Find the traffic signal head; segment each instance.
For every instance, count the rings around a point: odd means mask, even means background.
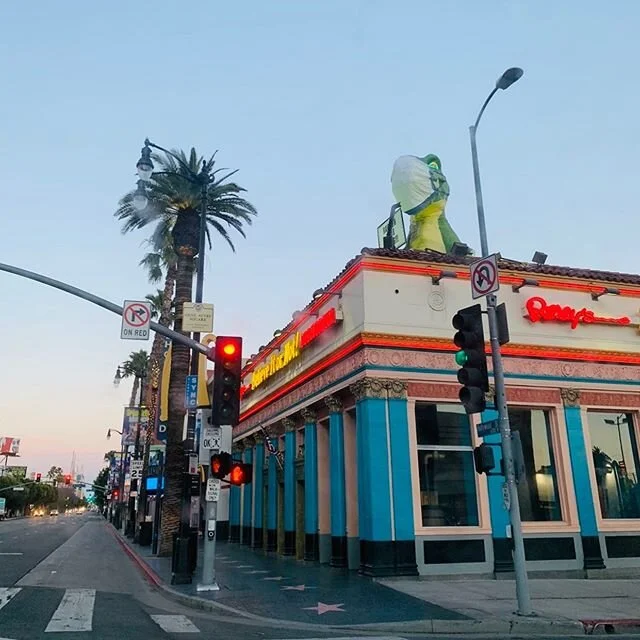
[[[242,358],[242,338],[231,336],[217,336],[215,346],[214,365],[214,376],[211,423],[215,425],[236,425],[239,420]]]
[[[117,501],[119,497],[119,491],[118,489],[114,489],[112,493],[112,499],[113,501]]]
[[[483,443],[474,449],[473,456],[474,454],[474,463],[477,474],[488,473],[495,468],[495,460],[493,450],[491,446],[485,443]]]
[[[462,367],[457,374],[458,380],[463,386],[459,393],[460,400],[468,414],[480,413],[486,408],[485,395],[489,388],[487,361],[485,350],[481,305],[477,304],[470,307],[459,310],[453,318],[452,323],[457,332],[454,337],[454,343],[461,351],[456,354],[455,359],[457,364]]]
[[[252,482],[253,465],[237,461],[233,461],[231,467],[229,481],[231,485],[240,485]]]
[[[69,474],[65,475],[64,480],[65,485],[70,485],[71,483],[71,476],[72,475]]]
[[[38,483],[42,482],[41,481],[41,473],[37,473],[36,476],[35,481]]]
[[[232,465],[232,456],[227,452],[221,452],[212,455],[210,462],[211,474],[213,478],[223,479],[230,473]]]

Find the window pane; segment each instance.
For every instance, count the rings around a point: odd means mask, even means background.
[[[418,454],[420,485],[420,494],[423,526],[479,526],[473,456],[471,451],[430,451],[420,450]]]
[[[640,487],[638,483],[638,475],[640,465],[632,415],[622,413],[588,412],[588,423],[599,502],[603,518],[640,518]]]
[[[562,519],[555,463],[553,454],[550,422],[548,412],[543,410],[509,409],[509,418],[512,431],[519,433],[524,457],[525,477],[519,479],[518,490],[522,521],[558,521]]]
[[[461,405],[452,404],[448,405],[438,405],[418,402],[415,409],[416,419],[416,433],[418,445],[460,446],[471,447],[471,435],[469,418]]]

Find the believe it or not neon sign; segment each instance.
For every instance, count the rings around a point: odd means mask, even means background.
[[[320,317],[315,322],[302,332],[297,332],[283,344],[279,352],[270,356],[266,362],[254,370],[251,378],[250,389],[253,390],[298,357],[301,351],[307,347],[323,333],[339,322],[342,318],[334,307]]]
[[[607,317],[597,316],[593,311],[586,308],[578,309],[569,306],[565,306],[557,304],[550,304],[542,297],[537,296],[528,299],[525,304],[525,311],[524,315],[533,323],[540,322],[554,322],[570,324],[571,328],[575,329],[581,324],[599,324],[623,326],[628,325],[632,323],[630,318],[625,316],[619,317]]]

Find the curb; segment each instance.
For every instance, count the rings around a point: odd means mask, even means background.
[[[506,620],[496,618],[488,620],[437,620],[431,619],[346,625],[326,625],[263,617],[214,601],[178,592],[167,585],[157,574],[122,537],[117,531],[110,527],[113,535],[126,554],[139,569],[149,583],[172,600],[190,608],[215,613],[223,612],[272,627],[326,632],[337,631],[349,631],[439,634],[448,633],[471,635],[496,634],[520,636],[524,634],[556,633],[567,636],[584,636],[588,629],[582,622],[548,620],[544,619]]]

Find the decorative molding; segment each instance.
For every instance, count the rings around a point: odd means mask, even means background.
[[[609,407],[617,411],[628,409],[640,409],[640,393],[631,393],[600,391],[585,391],[580,392],[581,406]]]
[[[458,401],[458,397],[459,385],[441,383],[419,382],[409,382],[407,391],[409,396],[413,398],[425,398],[437,400],[453,400]]]
[[[286,417],[281,420],[282,425],[284,428],[285,432],[290,432],[295,430],[296,423],[295,420],[289,417]]]
[[[342,401],[337,397],[332,395],[324,398],[324,402],[331,413],[341,413],[343,408]]]
[[[350,385],[350,390],[357,401],[369,398],[384,399],[386,396],[386,379],[368,378],[363,378]]]
[[[548,405],[553,406],[560,404],[561,400],[558,389],[552,388],[528,387],[511,387],[507,386],[506,391],[507,397],[507,401],[511,403]]]
[[[315,424],[317,421],[317,411],[309,407],[305,407],[300,412],[302,417],[305,424]]]
[[[390,379],[386,381],[387,394],[390,399],[407,399],[409,383],[405,380],[394,379]]]
[[[244,451],[245,447],[244,441],[238,441],[233,443],[232,448],[232,453],[241,453]]]
[[[242,442],[246,448],[251,448],[255,446],[256,442],[256,438],[252,435],[249,436],[245,438],[244,438]]]

